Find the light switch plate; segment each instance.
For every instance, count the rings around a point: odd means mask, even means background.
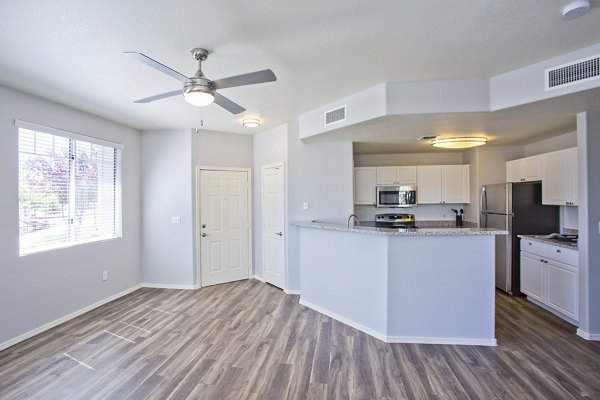
[[[102,273],[102,280],[104,281],[108,280],[108,271],[106,270],[105,269]]]
[[[308,209],[309,211],[309,202],[303,202],[303,210],[307,211]]]

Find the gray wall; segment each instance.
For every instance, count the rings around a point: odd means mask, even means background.
[[[0,345],[5,342],[140,284],[140,245],[141,241],[140,184],[140,132],[104,119],[14,90],[0,85],[0,186],[0,295]],[[122,238],[86,244],[19,257],[18,232],[18,162],[17,130],[12,122],[15,118],[124,144],[122,176],[123,234]],[[109,270],[109,279],[103,283],[101,276],[103,270]]]
[[[299,139],[299,128],[298,119],[288,122],[288,218],[290,223],[297,220],[327,219],[345,222],[349,214],[353,212],[353,159],[351,142],[320,143],[306,144]],[[299,228],[288,225],[288,244],[286,280],[288,289],[293,290],[300,290],[300,271]],[[303,202],[309,202],[310,210],[303,211]]]
[[[454,165],[463,164],[463,152],[448,152],[446,153],[413,153],[391,154],[366,154],[362,155],[358,154],[354,155],[354,167],[401,166],[424,165]]]
[[[579,185],[579,250],[580,314],[579,329],[588,334],[595,335],[596,340],[600,339],[600,209],[598,205],[600,201],[600,153],[600,110],[577,114],[577,124]]]
[[[142,138],[142,177],[143,199],[142,203],[143,219],[142,261],[143,280],[144,284],[190,287],[194,285],[193,253],[192,180],[192,135],[190,130],[167,130],[163,131],[144,131]],[[181,217],[181,224],[171,224],[171,217]]]
[[[467,209],[465,219],[474,222],[479,222],[479,199],[481,186],[487,184],[501,183],[506,182],[506,161],[524,157],[524,151],[523,146],[481,146],[469,150],[465,152],[465,160],[471,165],[470,172],[470,196],[471,202]]]
[[[541,154],[565,149],[575,147],[577,147],[577,132],[570,132],[533,143],[524,146],[525,153],[524,156],[527,157]]]
[[[191,199],[192,215],[192,220],[197,221],[198,215],[196,193],[197,195],[196,166],[211,167],[240,168],[252,168],[253,164],[253,137],[250,135],[236,134],[204,130],[192,131],[191,153],[192,161]],[[199,256],[199,250],[197,242],[197,224],[193,222],[189,237],[195,241],[193,262],[191,266],[195,283],[199,282],[198,260]],[[257,224],[253,219],[252,224]],[[251,183],[251,191],[254,191]],[[252,203],[250,207],[255,207]]]
[[[259,277],[263,277],[262,268],[263,264],[262,247],[262,168],[267,165],[283,162],[285,174],[287,174],[287,124],[285,124],[253,136],[253,152],[254,156],[253,179],[253,240],[254,238],[253,255],[254,260],[253,269],[253,273]],[[287,188],[284,188],[285,192],[285,217],[284,226],[287,221]],[[286,234],[285,238],[287,243],[287,232],[283,232]],[[287,176],[284,183],[287,185]]]

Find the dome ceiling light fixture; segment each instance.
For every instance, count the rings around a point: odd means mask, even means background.
[[[561,11],[562,18],[565,20],[569,20],[577,18],[585,14],[590,10],[591,4],[591,0],[576,0],[569,3],[562,8]]]
[[[441,148],[456,149],[462,149],[475,147],[487,144],[487,138],[483,137],[437,137],[431,140],[432,146]]]
[[[260,119],[256,118],[247,118],[242,121],[243,126],[252,128],[257,127],[261,125],[261,123]]]

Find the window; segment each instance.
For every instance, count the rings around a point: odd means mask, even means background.
[[[121,237],[120,145],[56,129],[16,120],[15,124],[18,128],[19,174],[19,242],[20,256],[41,251],[83,243]]]

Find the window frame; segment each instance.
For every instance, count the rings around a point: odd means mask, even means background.
[[[20,130],[23,129],[65,138],[69,140],[69,158],[75,154],[73,147],[76,141],[88,144],[104,146],[115,150],[114,161],[114,236],[105,236],[76,240],[75,235],[69,234],[67,241],[54,243],[47,246],[43,246],[37,249],[30,249],[24,250],[21,246],[21,233],[20,228],[18,233],[19,245],[19,257],[24,256],[91,243],[105,241],[122,238],[123,234],[122,191],[123,144],[105,140],[94,137],[21,120],[15,118],[14,123],[16,128],[17,142],[17,154],[19,161],[17,169],[19,176],[17,179],[17,186],[19,194],[21,189],[21,181],[20,177],[21,169],[21,163]],[[69,168],[69,180],[75,179],[75,171]],[[18,219],[21,220],[21,202],[18,198]],[[74,217],[69,213],[69,220]],[[77,201],[75,193],[73,199]],[[69,230],[73,229],[70,225]]]

